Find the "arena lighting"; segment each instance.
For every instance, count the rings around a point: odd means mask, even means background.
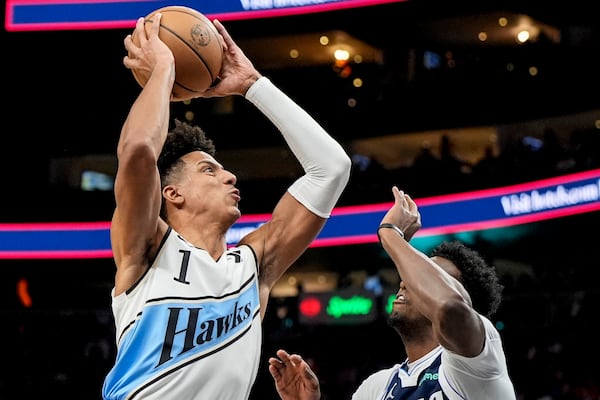
[[[319,293],[301,294],[298,299],[298,322],[304,325],[349,325],[366,324],[375,320],[379,317],[386,318],[392,312],[392,308],[396,299],[396,293],[388,291],[381,296],[375,297],[371,294],[359,289],[348,289],[344,291],[335,290],[325,293]],[[504,321],[496,321],[494,325],[500,332],[506,328]]]
[[[325,293],[301,293],[298,298],[298,319],[300,323],[308,325],[315,324],[328,324],[333,325],[367,323],[374,321],[378,316],[382,307],[379,306],[380,299],[376,297],[373,293],[365,290],[353,289],[346,289],[344,290],[338,290]]]
[[[396,292],[389,291],[378,297],[359,289],[347,289],[343,291],[332,291],[325,293],[300,294],[298,301],[298,322],[304,325],[353,325],[370,323],[379,317],[386,318],[391,313],[396,296]],[[501,320],[494,323],[499,332],[506,328],[505,323]]]
[[[172,1],[155,0],[14,0],[6,0],[5,27],[7,31],[83,30],[98,29],[134,28],[136,19],[160,8],[171,5]],[[190,7],[196,9],[212,19],[217,18],[223,21],[285,16],[321,12],[399,2],[407,0],[238,0],[178,0],[177,5]]]
[[[600,169],[587,171],[505,187],[416,199],[421,211],[423,227],[414,237],[416,241],[441,235],[458,235],[509,227],[600,210]],[[0,259],[34,259],[107,258],[112,257],[109,234],[110,222],[65,222],[61,223],[0,223]],[[335,208],[325,226],[310,247],[321,247],[373,243],[377,243],[376,228],[392,203],[383,203]],[[250,214],[242,217],[232,226],[227,235],[227,243],[232,246],[242,237],[266,222],[271,214]]]
[[[517,33],[516,38],[517,42],[521,44],[526,42],[529,40],[530,36],[530,34],[528,30],[522,30]]]

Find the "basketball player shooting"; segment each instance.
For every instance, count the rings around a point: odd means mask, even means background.
[[[214,158],[215,148],[202,129],[179,121],[170,121],[170,104],[175,77],[174,54],[159,37],[160,14],[144,29],[144,19],[138,19],[139,45],[134,44],[129,34],[125,39],[126,55],[123,62],[128,69],[146,69],[150,77],[132,105],[122,128],[117,148],[118,165],[114,191],[116,203],[110,233],[116,270],[114,286],[111,291],[117,350],[115,364],[106,376],[103,387],[103,399],[197,399],[248,399],[259,365],[262,335],[261,324],[273,285],[305,250],[322,229],[349,179],[351,161],[341,146],[329,136],[323,128],[267,78],[261,75],[219,22],[213,21],[223,40],[223,60],[219,83],[202,93],[203,97],[243,96],[276,126],[305,171],[283,194],[266,223],[241,239],[235,247],[227,248],[226,232],[240,217],[239,203],[243,196],[236,187],[236,176]]]

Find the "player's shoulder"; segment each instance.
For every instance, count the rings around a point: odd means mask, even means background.
[[[385,389],[393,376],[397,374],[401,364],[395,364],[394,366],[387,368],[381,369],[371,374],[364,379],[353,394],[352,400],[359,400],[377,398],[381,397],[381,391]]]
[[[380,387],[388,382],[391,376],[397,374],[401,366],[400,364],[396,364],[388,368],[384,368],[377,371],[371,374],[364,379],[363,384]]]
[[[483,324],[486,335],[488,338],[500,340],[500,334],[496,326],[491,320],[486,317],[482,315],[479,316]]]
[[[226,252],[226,254],[234,255],[238,255],[244,258],[244,262],[251,262],[257,265],[258,263],[258,259],[255,250],[251,244],[245,243],[243,244],[239,244],[235,246],[229,247]]]

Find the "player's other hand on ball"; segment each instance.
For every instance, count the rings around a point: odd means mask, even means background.
[[[147,79],[158,66],[169,68],[174,80],[174,58],[172,53],[168,46],[160,40],[158,35],[160,24],[160,14],[157,14],[151,21],[147,21],[143,18],[139,18],[136,23],[136,27],[133,33],[126,36],[124,41],[125,47],[128,53],[123,60],[125,67],[134,71],[134,74],[139,74]]]
[[[262,76],[254,66],[241,49],[233,40],[221,22],[217,20],[212,20],[223,40],[224,45],[223,61],[221,71],[215,84],[201,94],[200,97],[219,97],[231,95],[245,95],[247,91],[254,82]]]

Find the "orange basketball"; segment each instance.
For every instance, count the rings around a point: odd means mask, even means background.
[[[152,20],[152,16],[158,12],[162,14],[159,33],[159,38],[172,50],[175,61],[175,79],[172,101],[182,101],[196,97],[213,84],[218,76],[222,65],[223,49],[220,35],[210,20],[201,13],[191,8],[182,6],[168,6],[153,11],[145,17],[145,28],[148,33]],[[149,78],[145,72],[132,70],[135,79],[143,88]],[[135,44],[139,45],[135,29],[131,37]]]

